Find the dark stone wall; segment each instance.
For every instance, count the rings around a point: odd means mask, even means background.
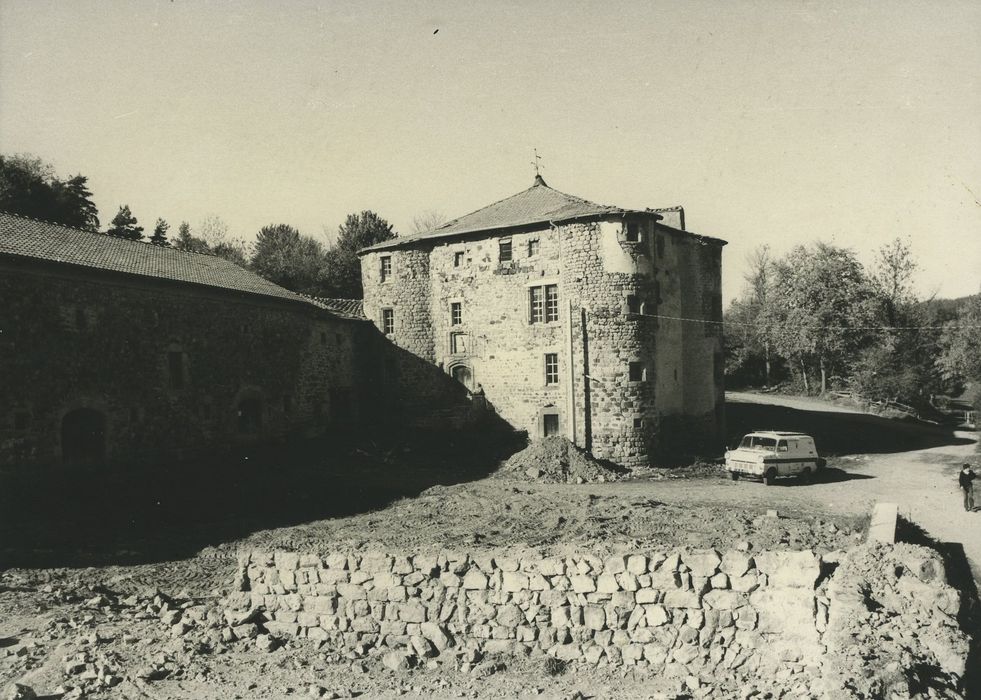
[[[97,412],[104,418],[105,454],[108,462],[187,456],[195,452],[292,435],[316,435],[335,425],[355,424],[376,387],[371,378],[378,361],[369,341],[373,330],[369,324],[338,319],[312,306],[187,285],[60,266],[6,261],[0,261],[0,444],[0,465],[64,462],[63,420],[79,408]]]

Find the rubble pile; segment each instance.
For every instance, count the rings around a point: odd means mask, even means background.
[[[919,697],[959,698],[955,689],[964,675],[970,641],[957,622],[961,604],[959,593],[945,582],[944,564],[937,552],[926,548],[907,544],[886,545],[872,543],[850,550],[825,588],[823,600],[830,610],[824,641],[827,650],[822,685],[827,696],[843,695],[846,691],[865,697],[905,698]]]
[[[498,473],[502,476],[545,483],[599,483],[617,480],[628,472],[597,460],[580,450],[563,437],[550,437],[532,442],[525,449],[511,456],[502,466]]]

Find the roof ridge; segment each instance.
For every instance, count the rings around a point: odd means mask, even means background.
[[[179,254],[201,255],[206,257],[221,258],[217,254],[210,252],[203,252],[178,249],[169,244],[164,245],[141,240],[137,240],[105,232],[67,225],[62,223],[11,212],[4,210],[0,210],[0,214],[24,220],[31,221],[65,229],[71,231],[76,231],[97,236],[104,236],[114,240],[125,241],[130,243],[149,246],[160,249],[167,249]]]
[[[468,217],[523,195],[535,189],[542,188],[549,190],[563,196],[581,203],[604,207],[609,205],[601,205],[567,193],[558,190],[546,184],[537,184],[509,196],[503,198],[446,222],[426,233],[435,232],[448,227],[456,223],[461,219]]]

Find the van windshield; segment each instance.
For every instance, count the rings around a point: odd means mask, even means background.
[[[776,452],[776,438],[748,435],[743,438],[739,448],[746,449]]]

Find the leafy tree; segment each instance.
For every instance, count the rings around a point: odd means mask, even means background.
[[[871,276],[873,282],[876,286],[885,306],[886,321],[895,326],[904,309],[917,301],[911,288],[918,263],[913,255],[910,242],[898,237],[881,247],[877,253],[876,264]]]
[[[202,239],[194,236],[188,222],[184,221],[179,225],[177,236],[173,243],[173,247],[178,250],[202,253],[209,253],[210,249],[207,243]]]
[[[358,214],[351,214],[339,228],[336,242],[327,253],[320,278],[320,286],[326,295],[345,298],[363,298],[360,260],[357,253],[360,249],[397,237],[392,225],[373,212],[365,210]]]
[[[0,156],[0,210],[93,231],[99,228],[97,208],[91,199],[92,195],[87,186],[87,177],[78,174],[63,181],[54,176],[53,167],[34,156],[16,155],[12,156]]]
[[[970,382],[981,388],[981,292],[971,298],[959,311],[957,318],[946,323],[940,341],[941,351],[937,360],[938,367],[946,380],[960,385]],[[976,405],[981,410],[981,392],[977,392]]]
[[[873,287],[867,278],[861,265],[850,251],[823,243],[818,243],[812,247],[798,246],[775,266],[774,340],[777,351],[800,368],[805,390],[809,392],[808,365],[816,364],[820,373],[822,391],[826,391],[829,373],[848,370],[849,363],[870,338],[869,328],[875,324],[877,303]]]
[[[153,233],[150,239],[150,243],[161,245],[169,245],[167,233],[170,227],[168,223],[161,218],[158,218],[154,227]]]
[[[321,291],[318,284],[319,274],[324,265],[325,252],[321,243],[315,239],[301,234],[297,229],[285,224],[264,226],[257,235],[252,262],[252,268],[265,278],[291,290],[307,293],[317,293]]]
[[[123,205],[112,220],[109,227],[106,232],[107,234],[140,241],[143,237],[143,228],[139,226],[136,217],[132,214],[128,205]]]
[[[211,249],[211,253],[216,256],[227,260],[246,268],[249,266],[249,253],[247,245],[242,240],[232,239],[231,240],[220,242]]]

